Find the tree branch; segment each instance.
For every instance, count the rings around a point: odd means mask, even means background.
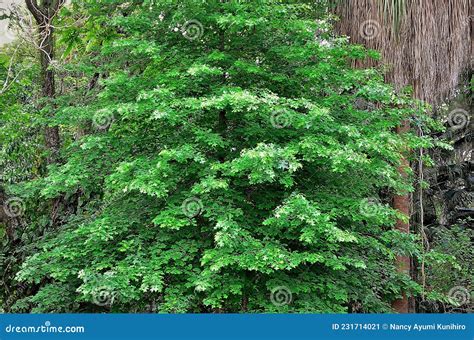
[[[45,14],[43,13],[38,5],[37,0],[25,0],[26,5],[29,11],[30,11],[37,22],[38,24],[42,23],[45,16]]]

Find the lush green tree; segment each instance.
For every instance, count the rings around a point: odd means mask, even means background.
[[[419,241],[392,228],[399,215],[383,200],[391,193],[411,192],[410,178],[402,178],[397,171],[403,150],[432,146],[430,139],[395,132],[395,127],[407,119],[428,130],[422,104],[412,100],[410,93],[395,93],[378,69],[353,69],[350,65],[354,59],[377,58],[376,54],[331,33],[330,20],[309,1],[228,1],[184,2],[163,1],[126,2],[111,0],[105,2],[83,1],[74,5],[89,17],[85,24],[69,26],[61,32],[65,54],[79,56],[67,65],[68,72],[77,76],[80,84],[55,100],[56,113],[42,124],[61,127],[63,143],[59,163],[49,165],[48,174],[9,188],[9,194],[21,196],[26,203],[30,228],[42,229],[43,236],[34,242],[36,253],[27,258],[16,278],[35,286],[30,295],[16,303],[16,311],[69,312],[107,310],[125,312],[155,310],[162,312],[390,312],[390,303],[403,292],[417,293],[419,286],[394,268],[395,255],[419,255]],[[60,225],[51,229],[44,203],[61,197]],[[66,8],[66,20],[76,21],[78,13]]]

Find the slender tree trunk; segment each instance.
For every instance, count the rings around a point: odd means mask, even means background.
[[[52,20],[65,0],[43,0],[41,6],[39,6],[37,0],[26,0],[27,7],[35,19],[38,26],[38,46],[40,57],[42,94],[45,99],[52,99],[55,95],[55,83],[54,70],[51,69],[51,62],[54,58],[54,28],[52,24]],[[60,145],[59,126],[47,126],[44,131],[45,143],[50,153],[47,160],[48,164],[57,162]]]
[[[42,41],[44,45],[42,50],[40,52],[41,74],[42,82],[42,93],[45,98],[54,98],[55,94],[55,82],[54,71],[50,69],[51,61],[54,57],[53,27],[49,28],[49,32],[47,32],[48,28],[45,29],[43,26],[40,26],[40,39],[44,36],[46,37]],[[48,159],[48,164],[57,162],[60,145],[59,129],[57,125],[52,127],[46,127],[44,133],[46,146],[50,152]]]
[[[33,16],[38,26],[38,38],[37,47],[39,51],[41,75],[41,85],[43,98],[46,102],[51,101],[55,96],[55,78],[54,71],[51,67],[51,63],[54,58],[54,31],[53,20],[66,0],[42,0],[39,5],[37,0],[24,0],[28,9]],[[45,145],[49,152],[47,160],[47,164],[57,163],[59,156],[60,143],[59,126],[46,126],[44,130]],[[50,212],[51,223],[53,226],[57,225],[57,220],[62,200],[62,197],[53,199],[51,213]]]
[[[397,210],[405,216],[409,221],[410,213],[410,198],[408,194],[401,195],[395,195],[393,199],[393,208]],[[398,313],[409,313],[409,304],[408,299],[405,293],[403,293],[403,297],[392,302],[392,308]],[[397,270],[410,276],[410,258],[407,256],[397,256],[396,261]],[[410,233],[410,228],[409,223],[401,220],[397,220],[396,225],[396,229],[405,233]],[[406,176],[406,169],[410,166],[408,161],[405,157],[401,159],[401,164],[399,168],[399,172],[402,176]],[[403,134],[409,132],[410,128],[408,121],[404,121],[401,126],[397,128],[397,134]]]

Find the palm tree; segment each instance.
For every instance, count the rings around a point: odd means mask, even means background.
[[[474,26],[474,0],[432,0],[428,1],[406,0],[341,0],[336,3],[334,11],[341,19],[336,25],[337,33],[348,35],[353,43],[363,44],[367,47],[381,52],[382,63],[389,65],[386,80],[392,83],[399,89],[407,85],[412,86],[414,96],[435,106],[454,96],[462,74],[473,67],[474,62],[472,58]],[[393,206],[409,218],[412,204],[409,195],[401,195],[393,197]],[[392,305],[395,311],[406,314],[409,310],[409,301],[405,295],[402,299],[394,301]],[[410,271],[410,258],[400,256],[397,260],[398,268],[402,271]],[[410,233],[410,225],[398,220],[396,227],[403,232]],[[409,123],[406,122],[398,128],[399,133],[403,133],[410,129]],[[357,66],[374,66],[378,62],[372,61],[358,62]],[[404,172],[404,167],[409,166],[409,162],[403,158],[400,172]]]

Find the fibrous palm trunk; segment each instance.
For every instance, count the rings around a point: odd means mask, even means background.
[[[381,52],[383,63],[389,65],[386,80],[394,84],[398,90],[408,85],[413,87],[415,97],[431,104],[436,105],[452,97],[459,84],[461,74],[468,69],[473,67],[473,53],[474,0],[432,0],[428,1],[410,0],[343,0],[337,2],[334,12],[341,18],[336,25],[336,31],[341,34],[350,36],[352,42],[361,44]],[[398,195],[393,198],[393,206],[408,218],[410,214],[410,197],[406,195]],[[405,295],[402,299],[394,301],[392,306],[396,312],[405,313],[409,311],[408,300]],[[397,262],[398,269],[405,272],[410,271],[410,259],[406,257],[398,257]],[[410,224],[398,220],[396,228],[404,232],[410,232]],[[375,66],[377,61],[364,61],[354,66]],[[402,158],[400,170],[402,176],[409,162]],[[399,129],[399,133],[404,133],[410,128],[406,121]]]

